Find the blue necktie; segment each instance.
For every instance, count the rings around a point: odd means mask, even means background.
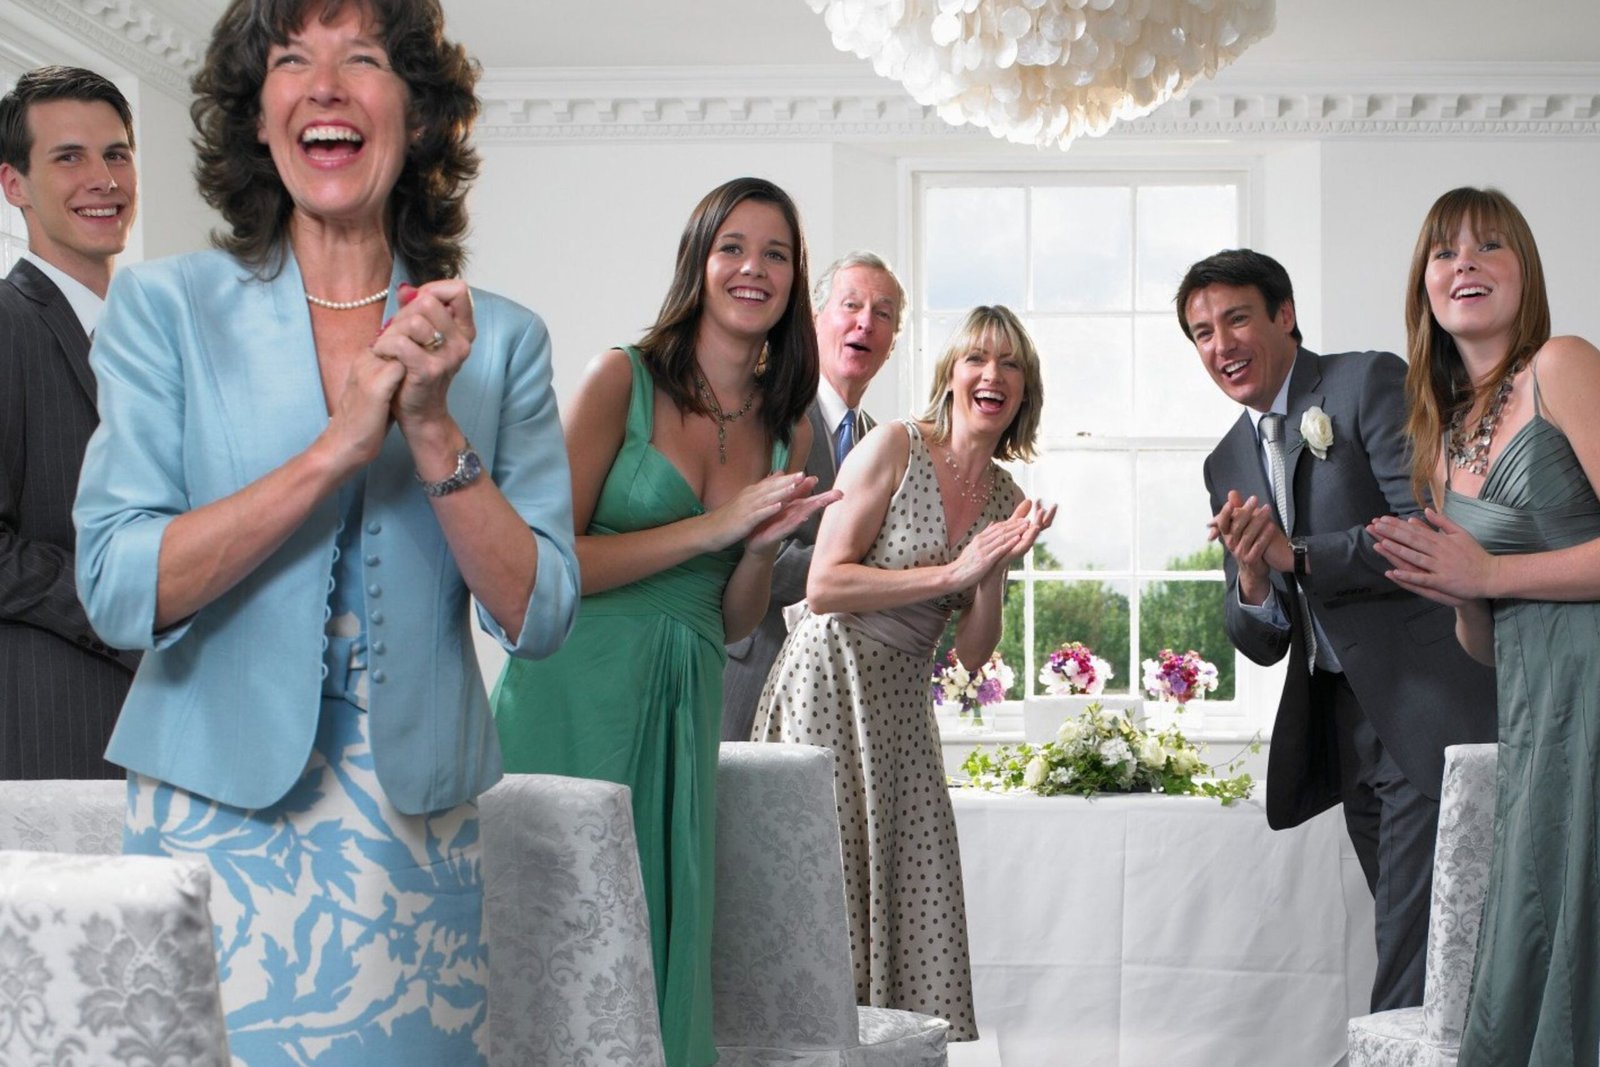
[[[852,409],[847,411],[836,430],[835,439],[834,454],[836,470],[841,467],[845,458],[855,443],[856,412]]]

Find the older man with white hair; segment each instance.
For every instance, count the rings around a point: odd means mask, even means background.
[[[887,360],[897,338],[905,306],[905,291],[888,264],[877,254],[860,250],[847,253],[828,267],[816,282],[813,301],[820,367],[818,394],[808,413],[812,426],[812,446],[804,473],[818,477],[817,493],[828,491],[849,448],[876,424],[860,405],[869,384]],[[750,636],[729,646],[724,679],[723,740],[749,741],[756,704],[786,634],[782,608],[803,599],[820,515],[807,522],[784,545],[774,563],[769,611]]]

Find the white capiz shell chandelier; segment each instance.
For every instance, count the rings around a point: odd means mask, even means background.
[[[939,117],[954,125],[973,123],[1013,142],[1066,147],[1078,136],[1104,134],[1117,120],[1141,117],[1186,91],[1199,76],[1211,77],[1274,28],[1274,0],[806,0],[813,10],[823,14],[836,48],[872,60],[876,73],[902,82],[919,104],[936,107]]]

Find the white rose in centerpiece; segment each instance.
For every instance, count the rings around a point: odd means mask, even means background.
[[[1327,457],[1327,451],[1333,442],[1333,431],[1331,419],[1319,406],[1312,406],[1303,414],[1299,428],[1306,445],[1317,459],[1324,461]]]
[[[1023,781],[1025,786],[1030,789],[1036,789],[1044,783],[1050,774],[1050,765],[1043,755],[1035,755],[1030,761],[1025,769]]]
[[[1179,775],[1192,775],[1204,769],[1204,764],[1195,750],[1186,748],[1167,750],[1172,762],[1172,771]]]
[[[1167,754],[1160,741],[1153,735],[1145,734],[1140,737],[1138,755],[1140,763],[1151,768],[1158,769],[1164,766]]]
[[[1056,738],[1056,744],[1061,748],[1070,750],[1080,738],[1083,728],[1078,720],[1066,720],[1059,727]]]

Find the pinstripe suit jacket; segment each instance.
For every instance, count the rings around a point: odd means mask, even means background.
[[[108,648],[94,633],[79,602],[74,579],[75,537],[71,513],[84,448],[97,423],[94,380],[88,366],[89,342],[65,295],[34,265],[21,260],[0,284],[0,779],[121,777],[124,772],[102,758],[139,655]]]

